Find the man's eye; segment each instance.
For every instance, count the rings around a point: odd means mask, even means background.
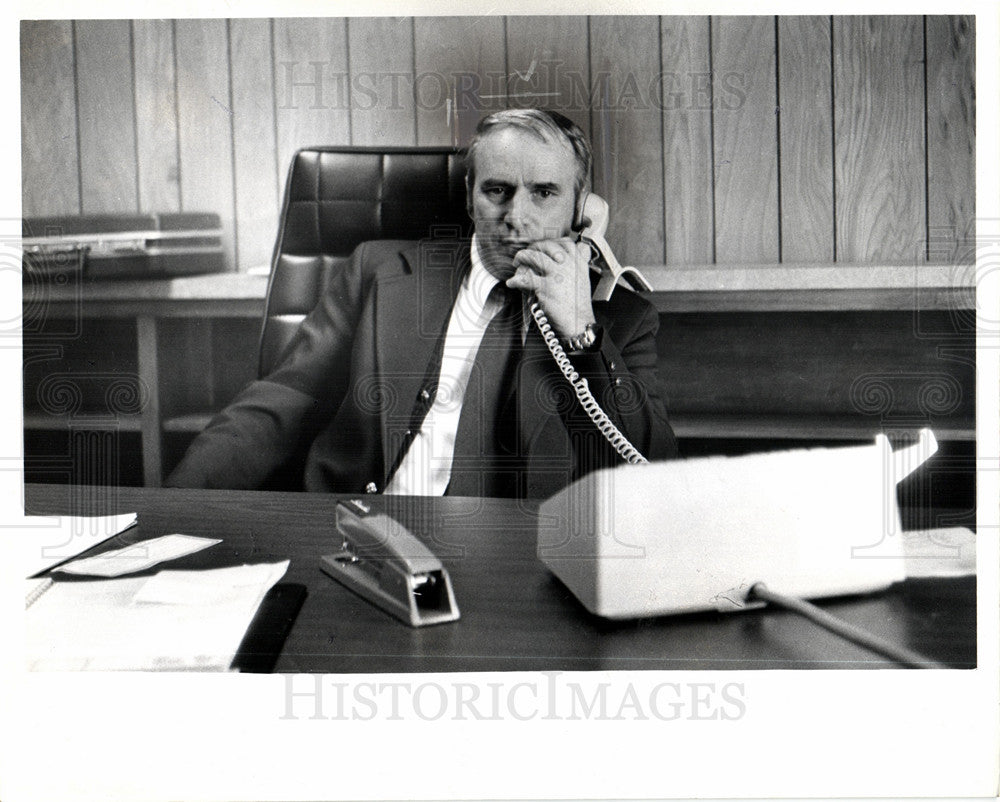
[[[544,189],[540,189],[536,191],[536,195],[543,199],[547,199],[555,194],[552,190]]]

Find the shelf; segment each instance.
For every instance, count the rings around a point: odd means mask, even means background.
[[[975,309],[974,267],[926,264],[920,265],[774,264],[754,265],[646,266],[640,269],[653,288],[649,296],[659,312],[738,311],[832,311],[962,309]]]
[[[25,430],[42,431],[57,431],[75,429],[84,431],[89,430],[103,430],[116,429],[127,432],[140,432],[142,427],[142,418],[140,414],[130,415],[121,414],[116,416],[80,413],[73,415],[54,415],[49,413],[36,411],[25,411],[23,422]]]
[[[902,436],[914,434],[927,424],[912,422],[889,423],[863,418],[839,418],[834,416],[724,415],[676,412],[667,415],[677,437],[691,439],[777,439],[800,440],[868,440],[880,432]],[[973,421],[948,421],[944,423],[929,425],[939,441],[975,441],[975,425]]]
[[[647,295],[660,312],[737,311],[838,311],[938,309],[975,309],[975,271],[972,266],[927,264],[921,265],[775,264],[767,265],[642,265],[641,270],[654,289]],[[268,283],[267,274],[221,273],[168,279],[91,282],[76,284],[25,283],[25,304],[43,305],[52,316],[81,314],[87,317],[128,317],[151,313],[158,317],[190,317],[208,313],[216,317],[261,317]]]
[[[175,317],[241,317],[262,318],[268,280],[267,276],[238,273],[220,273],[167,279],[155,279],[68,283],[60,285],[43,282],[24,282],[23,303],[44,310],[46,315],[53,318],[80,315],[87,317],[133,318],[139,315],[151,315],[158,318]]]

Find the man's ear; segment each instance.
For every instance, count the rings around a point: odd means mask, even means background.
[[[465,180],[466,196],[466,210],[469,217],[474,220],[473,203],[473,194],[468,175],[467,175]]]

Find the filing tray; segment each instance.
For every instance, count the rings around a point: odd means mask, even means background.
[[[86,215],[26,218],[22,220],[23,268],[26,277],[41,278],[79,274],[87,280],[159,278],[219,272],[226,269],[221,239],[222,231],[219,217],[216,213],[189,212],[137,215]]]

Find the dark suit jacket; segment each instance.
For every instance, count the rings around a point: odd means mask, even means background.
[[[462,276],[470,259],[468,243],[430,241],[420,243],[385,241],[361,244],[345,268],[333,278],[314,311],[304,320],[274,373],[249,385],[195,440],[167,482],[168,486],[248,489],[261,487],[277,468],[305,451],[304,485],[306,490],[351,493],[381,491],[433,398],[438,351]],[[516,373],[517,449],[522,477],[516,494],[543,498],[593,469],[622,462],[585,416],[534,325],[530,323]],[[608,303],[594,303],[595,318],[605,332],[598,352],[572,356],[575,368],[588,379],[591,392],[623,433],[650,461],[675,456],[676,444],[657,391],[655,374],[657,315],[649,303],[621,286]]]

